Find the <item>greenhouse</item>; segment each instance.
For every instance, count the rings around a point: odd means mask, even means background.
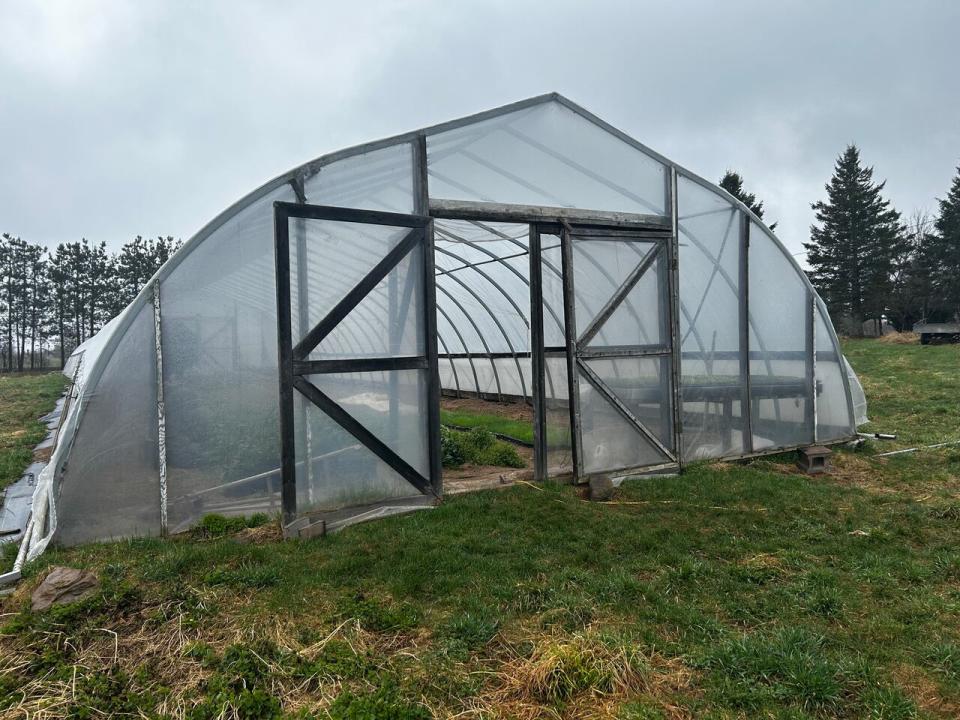
[[[346,523],[435,504],[443,490],[440,445],[441,406],[451,399],[470,399],[494,416],[504,407],[530,408],[533,477],[581,482],[592,476],[671,472],[700,459],[741,457],[851,439],[866,410],[861,388],[843,356],[826,308],[793,258],[762,222],[730,195],[642,145],[562,96],[551,94],[321,157],[279,176],[232,205],[182,246],[124,311],[73,353],[65,370],[72,383],[51,460],[41,474],[20,558],[37,556],[49,542],[67,545],[100,539],[177,533],[209,514],[279,513],[291,534],[308,527],[331,531]]]

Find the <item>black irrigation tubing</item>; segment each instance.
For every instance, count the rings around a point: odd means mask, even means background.
[[[500,440],[528,448],[534,448],[533,444],[508,435],[492,431],[488,431],[495,437]],[[467,433],[480,426],[469,427],[447,423],[442,423],[442,426],[455,431]]]

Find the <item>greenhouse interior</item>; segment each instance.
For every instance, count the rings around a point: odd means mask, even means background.
[[[730,459],[852,439],[866,411],[862,390],[842,352],[826,308],[793,258],[760,219],[727,193],[641,144],[560,95],[551,94],[323,156],[272,180],[228,208],[185,243],[123,312],[73,353],[64,371],[72,381],[51,460],[41,473],[19,559],[36,557],[47,545],[183,532],[209,514],[278,514],[287,529],[335,529],[350,522],[434,505],[442,495],[441,413],[446,403],[468,403],[474,411],[523,419],[532,429],[531,477],[581,482],[593,476],[675,472],[688,463],[715,458]]]

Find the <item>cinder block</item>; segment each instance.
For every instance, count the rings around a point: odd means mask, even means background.
[[[814,445],[798,450],[797,457],[797,466],[806,473],[811,475],[820,474],[828,472],[832,469],[830,458],[832,452],[829,448],[818,445]]]

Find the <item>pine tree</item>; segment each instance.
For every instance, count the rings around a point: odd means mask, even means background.
[[[160,236],[155,240],[146,241],[142,236],[137,236],[134,240],[124,245],[116,259],[116,276],[118,287],[116,312],[132,301],[155,273],[180,246],[180,242],[174,240],[172,236]]]
[[[3,239],[2,265],[0,265],[0,275],[2,282],[3,305],[5,310],[4,327],[6,346],[6,366],[8,370],[23,369],[23,356],[25,341],[24,332],[28,310],[27,301],[27,291],[29,274],[28,265],[28,244],[20,238],[4,234]]]
[[[939,206],[939,215],[935,223],[936,234],[935,239],[938,267],[934,281],[936,288],[944,303],[948,316],[960,317],[960,166],[946,198],[938,200]]]
[[[110,319],[108,303],[110,288],[113,283],[113,279],[110,272],[112,265],[106,251],[105,241],[91,246],[87,258],[87,266],[84,270],[88,296],[87,319],[90,338]]]
[[[47,248],[37,245],[29,244],[27,248],[26,262],[27,274],[24,302],[25,307],[24,320],[24,337],[29,333],[29,348],[30,368],[35,369],[37,360],[36,353],[39,345],[41,360],[43,353],[42,320],[46,310],[46,303],[48,290],[47,283],[47,267],[44,257]]]
[[[885,310],[892,283],[893,260],[903,242],[900,215],[881,194],[886,182],[873,182],[873,168],[861,166],[859,150],[851,144],[837,160],[833,176],[826,186],[828,200],[812,204],[819,226],[811,225],[811,242],[804,243],[812,281],[835,317],[846,316],[852,319],[855,329],[867,318],[879,319]]]
[[[48,276],[52,286],[51,301],[51,330],[58,335],[61,369],[64,365],[68,352],[68,342],[70,351],[74,348],[69,335],[72,316],[72,304],[70,294],[69,260],[70,248],[64,244],[59,244],[55,253],[50,253]]]
[[[87,280],[87,273],[89,265],[90,245],[84,238],[81,242],[68,243],[65,247],[64,278],[64,285],[70,307],[68,312],[72,325],[72,339],[74,348],[87,340],[87,330],[89,284]]]
[[[37,348],[43,353],[43,341],[41,328],[44,320],[46,293],[46,275],[45,248],[4,233],[0,241],[0,305],[2,309],[3,363],[8,370],[24,370],[29,356],[30,368],[35,367]]]
[[[909,330],[914,323],[928,317],[931,310],[940,304],[934,285],[939,265],[935,254],[936,248],[935,235],[931,232],[933,221],[925,212],[915,211],[909,218],[903,240],[893,258],[893,269],[891,277],[891,293],[887,302],[887,312],[892,323],[900,331]]]
[[[720,187],[745,204],[757,217],[762,219],[764,214],[763,201],[757,201],[755,194],[746,192],[743,187],[743,180],[739,173],[728,169],[719,183]],[[767,225],[772,232],[776,228],[777,222]]]
[[[61,244],[52,252],[4,232],[0,239],[0,368],[10,371],[43,366],[45,353],[58,342],[61,366],[75,347],[93,335],[131,301],[159,268],[181,245],[170,236],[161,236],[147,242],[139,236],[118,254],[107,253],[105,243],[94,244],[83,238],[80,242]]]
[[[14,363],[14,317],[16,312],[15,271],[15,253],[14,249],[15,239],[5,232],[0,238],[0,308],[3,314],[2,340],[3,346],[3,364],[7,370],[12,370]]]

